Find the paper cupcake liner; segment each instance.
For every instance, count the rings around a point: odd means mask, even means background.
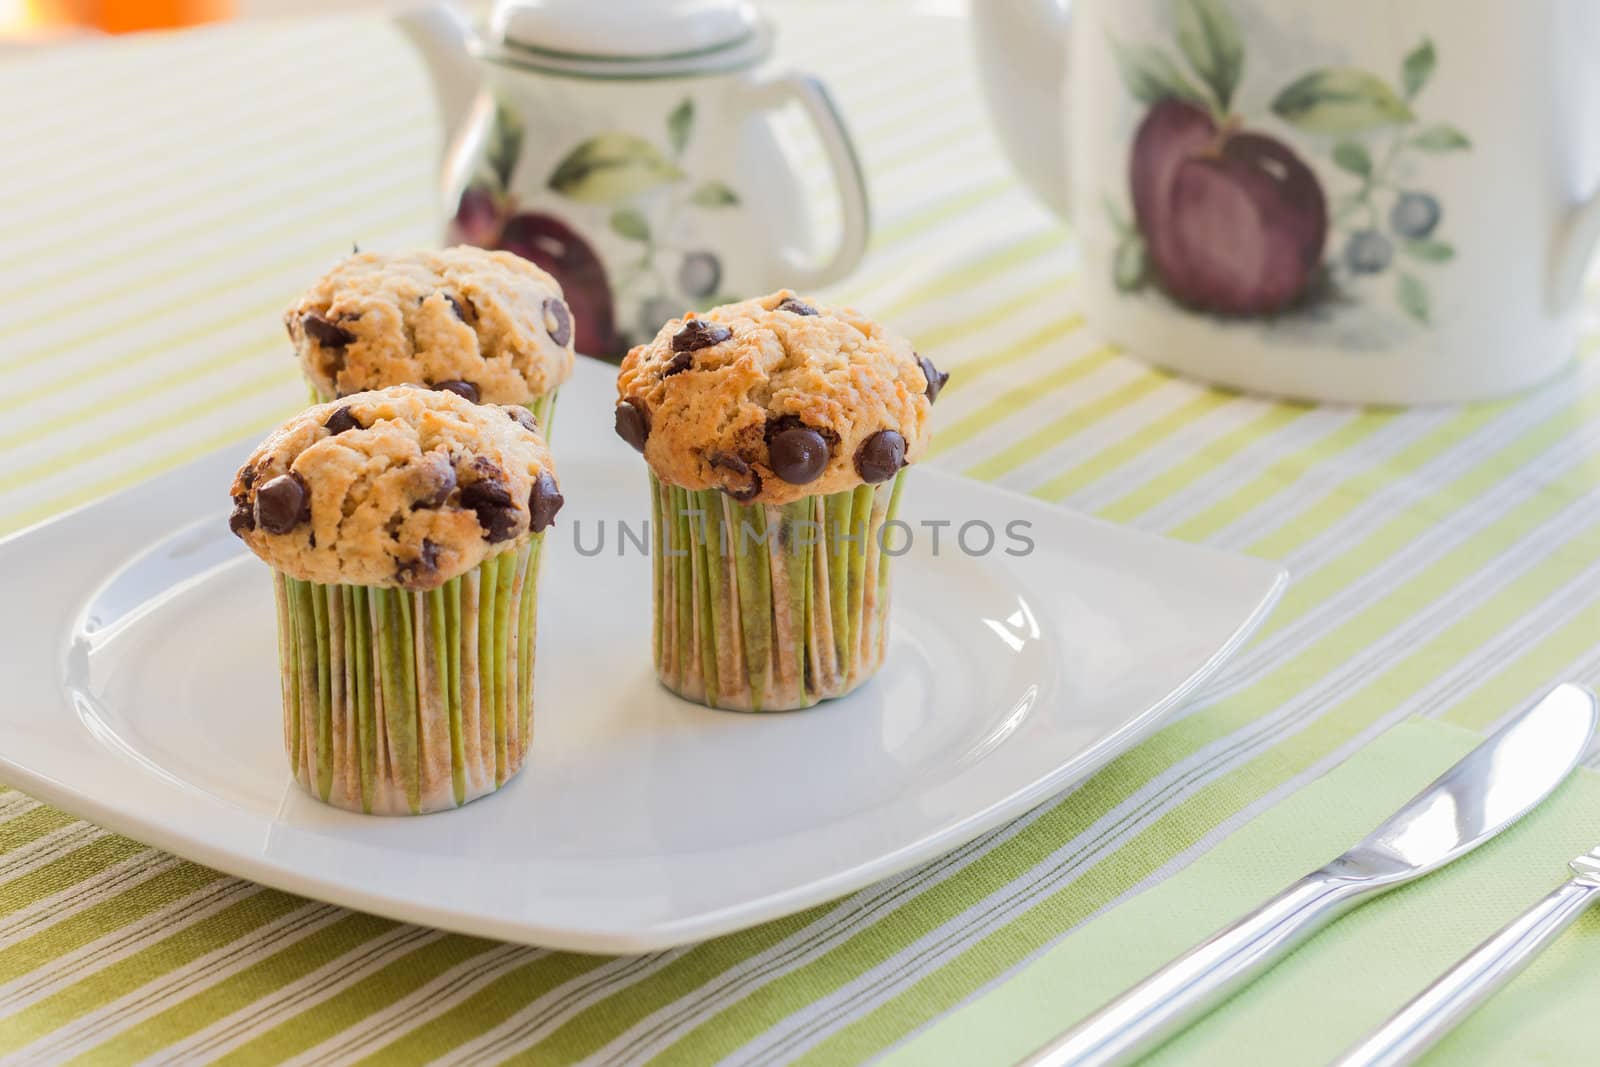
[[[306,582],[275,574],[286,750],[297,781],[315,797],[336,807],[376,814],[417,814],[457,807],[499,788],[523,766],[531,734],[535,649],[537,568],[541,538],[537,535],[513,551],[502,553],[436,589],[423,591]]]
[[[654,659],[661,684],[681,696],[713,707],[751,711],[800,709],[849,692],[880,668],[887,646],[891,556],[883,551],[882,532],[897,503],[902,474],[893,481],[828,495],[811,496],[787,505],[741,505],[719,490],[686,490],[662,483],[651,474],[654,598]]]
[[[556,396],[559,391],[559,387],[526,405],[537,419],[540,432],[548,444],[550,440]],[[313,385],[307,385],[311,403],[315,404],[328,402],[335,398],[325,394]]]

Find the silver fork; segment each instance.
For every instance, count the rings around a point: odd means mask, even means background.
[[[1575,876],[1479,946],[1336,1062],[1334,1067],[1401,1067],[1414,1061],[1471,1011],[1521,971],[1536,955],[1600,899],[1600,846],[1569,864]]]

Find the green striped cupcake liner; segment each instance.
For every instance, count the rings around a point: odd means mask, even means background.
[[[537,535],[433,590],[421,591],[300,581],[275,572],[285,746],[297,782],[318,799],[341,808],[375,814],[417,814],[453,808],[498,789],[523,767],[532,730],[537,571],[542,537]]]
[[[540,432],[548,445],[550,440],[556,396],[559,391],[559,387],[526,405],[536,418]],[[308,385],[309,395],[313,404],[330,402],[334,398],[324,394],[313,385]]]
[[[711,707],[749,711],[774,711],[804,708],[851,691],[878,671],[887,650],[891,555],[883,551],[882,534],[897,505],[903,472],[891,481],[832,494],[811,496],[786,505],[742,505],[719,490],[687,490],[662,483],[651,473],[654,628],[654,659],[659,680],[668,690]]]

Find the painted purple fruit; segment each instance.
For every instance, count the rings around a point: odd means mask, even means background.
[[[473,245],[479,247],[493,247],[499,234],[501,223],[499,208],[493,191],[482,186],[468,186],[462,193],[456,214],[451,221],[449,238],[452,243]]]
[[[1208,112],[1192,103],[1170,98],[1153,105],[1136,134],[1131,160],[1130,181],[1137,222],[1159,280],[1170,295],[1189,306],[1231,315],[1261,315],[1279,311],[1305,291],[1320,262],[1327,233],[1326,200],[1316,176],[1291,149],[1268,135],[1217,127]]]
[[[563,221],[542,213],[522,213],[509,218],[500,234],[497,247],[528,259],[554,276],[561,285],[575,324],[575,347],[581,353],[613,359],[623,354],[615,328],[613,298],[603,264],[589,243]]]

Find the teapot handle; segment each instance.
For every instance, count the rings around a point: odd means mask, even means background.
[[[1002,148],[1025,185],[1059,217],[1070,218],[1067,160],[1069,138],[1064,92],[1068,58],[1067,34],[1071,0],[970,0],[972,42],[985,102]]]
[[[782,250],[784,285],[801,290],[819,287],[844,277],[859,264],[867,249],[870,230],[870,209],[866,178],[857,153],[841,115],[824,85],[815,76],[799,73],[786,73],[757,79],[753,100],[763,110],[774,110],[796,101],[806,113],[821,140],[841,202],[842,229],[838,248],[818,266],[804,262],[793,249]]]

